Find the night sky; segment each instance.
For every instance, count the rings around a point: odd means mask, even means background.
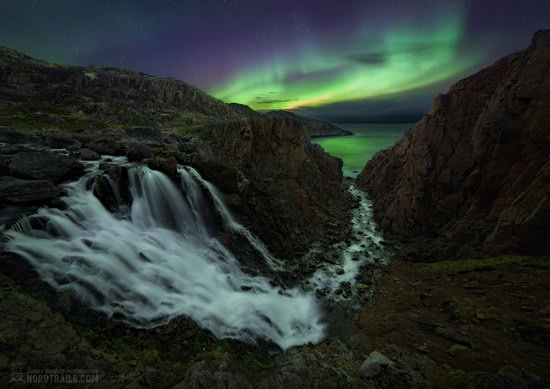
[[[98,65],[129,68],[160,76],[171,76],[195,85],[226,101],[247,104],[258,110],[288,109],[330,121],[412,121],[428,108],[436,93],[445,92],[453,82],[486,66],[504,55],[526,47],[535,31],[550,27],[550,0],[445,1],[441,0],[271,0],[186,0],[178,1],[112,0],[0,0],[0,44],[55,63],[82,65]]]

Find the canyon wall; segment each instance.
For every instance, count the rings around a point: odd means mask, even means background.
[[[358,178],[358,185],[369,193],[374,203],[375,214],[384,231],[405,243],[418,242],[411,246],[410,255],[416,258],[457,257],[473,255],[514,253],[523,254],[550,254],[550,30],[536,33],[530,46],[525,50],[502,59],[491,66],[453,85],[447,94],[438,96],[429,112],[393,147],[378,153],[365,167]]]
[[[205,152],[201,153],[201,159],[192,162],[202,174],[222,189],[233,202],[233,206],[259,236],[280,256],[291,256],[307,249],[313,241],[328,241],[342,238],[342,233],[348,230],[351,196],[342,183],[342,161],[327,154],[319,146],[309,143],[308,129],[289,117],[263,117],[210,126],[197,133],[198,137],[207,143],[212,152],[209,158]]]

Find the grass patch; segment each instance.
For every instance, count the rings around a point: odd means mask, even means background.
[[[431,273],[444,273],[448,274],[469,272],[481,270],[491,270],[499,268],[514,266],[526,266],[550,269],[550,258],[541,257],[519,256],[503,256],[493,258],[456,260],[442,261],[429,264],[423,266],[422,270]]]

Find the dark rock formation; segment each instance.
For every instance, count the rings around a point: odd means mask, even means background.
[[[149,158],[153,156],[153,152],[151,148],[145,144],[137,143],[129,144],[127,153],[128,161],[132,162],[136,161],[138,162],[144,159]]]
[[[287,111],[278,110],[274,111],[270,111],[267,115],[274,116],[292,118],[296,122],[307,129],[311,137],[318,137],[337,136],[352,135],[353,133],[326,122],[314,119],[303,117]]]
[[[32,203],[48,201],[57,196],[59,192],[58,188],[50,181],[44,180],[27,180],[6,176],[0,178],[0,200],[18,204],[19,203]]]
[[[101,155],[124,155],[125,151],[123,145],[116,141],[112,139],[108,138],[101,138],[95,140],[88,144],[88,148],[92,150]]]
[[[236,209],[252,228],[269,246],[277,255],[288,257],[304,251],[315,239],[338,239],[347,226],[351,201],[350,196],[342,184],[342,161],[327,154],[318,146],[308,142],[309,135],[306,129],[292,118],[267,116],[259,118],[231,122],[204,129],[197,135],[209,144],[211,152],[205,151],[192,162],[198,170],[227,194],[234,194],[240,204]]]
[[[17,154],[13,157],[9,166],[10,174],[15,177],[34,180],[49,180],[55,183],[60,183],[78,177],[83,174],[84,168],[77,160],[71,157],[51,152],[43,151],[32,151]]]
[[[177,161],[174,157],[166,158],[154,157],[144,161],[151,169],[160,171],[175,181],[177,181]]]
[[[120,205],[130,203],[129,181],[128,170],[125,166],[117,166],[108,169],[103,175],[99,175],[95,177],[94,194],[102,203],[106,208],[112,211],[117,211]]]
[[[85,148],[81,148],[79,154],[80,154],[80,158],[85,161],[91,161],[98,160],[100,159],[100,155],[96,152],[92,150]]]
[[[40,103],[62,107],[71,107],[71,111],[82,113],[96,119],[122,123],[159,123],[171,120],[177,111],[194,112],[217,117],[236,117],[235,113],[228,105],[181,81],[169,78],[159,78],[133,71],[109,68],[58,66],[34,59],[14,50],[0,47],[0,98],[6,101],[23,101],[27,104]],[[38,121],[52,122],[51,117],[34,118]]]
[[[505,253],[548,254],[550,250],[548,235],[550,218],[550,31],[541,31],[535,35],[531,45],[524,51],[508,56],[482,71],[455,84],[446,95],[438,95],[431,110],[394,146],[377,154],[358,177],[358,185],[368,191],[374,203],[375,214],[381,225],[386,231],[408,242],[416,238],[430,239],[421,245],[422,254],[415,252],[415,257],[456,256],[479,254],[480,249],[492,254]]]

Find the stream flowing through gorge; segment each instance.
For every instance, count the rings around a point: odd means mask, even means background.
[[[125,204],[116,183],[99,168],[100,161],[87,162],[86,174],[77,181],[65,184],[64,209],[42,207],[33,215],[22,219],[5,233],[9,238],[5,249],[21,256],[30,262],[44,281],[59,291],[72,291],[86,306],[137,327],[152,328],[166,323],[176,316],[185,315],[219,338],[231,338],[253,343],[259,338],[274,342],[284,350],[296,345],[319,342],[325,336],[327,324],[323,322],[323,313],[313,293],[307,293],[298,287],[286,289],[276,286],[265,276],[247,274],[229,249],[220,242],[210,230],[212,212],[216,212],[223,222],[224,228],[242,236],[272,271],[281,271],[285,264],[271,255],[265,245],[233,217],[216,188],[191,167],[178,166],[181,189],[165,174],[139,164],[128,164],[125,158],[110,158],[112,165],[127,167],[131,203]],[[309,281],[317,288],[335,290],[341,282],[353,280],[362,262],[354,260],[353,255],[360,251],[367,240],[378,247],[381,240],[374,230],[360,235],[358,230],[374,223],[365,198],[361,198],[361,205],[354,210],[353,227],[356,240],[342,249],[344,273],[336,275],[329,266],[316,272]],[[109,184],[117,204],[116,212],[108,210],[94,194],[95,177],[102,174]]]

